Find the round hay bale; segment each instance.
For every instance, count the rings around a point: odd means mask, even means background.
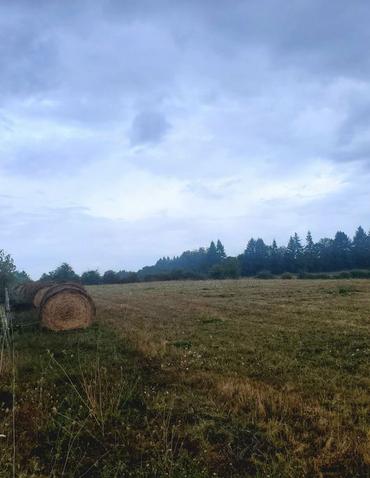
[[[17,289],[17,293],[23,303],[31,305],[33,305],[33,301],[35,296],[40,289],[53,284],[54,283],[48,282],[35,281],[31,281],[23,284]]]
[[[95,305],[91,298],[83,287],[75,284],[59,284],[49,288],[44,292],[39,309],[40,320],[42,326],[51,330],[58,331],[86,328],[91,324],[95,314]]]
[[[29,282],[20,284],[15,286],[9,291],[10,297],[11,302],[15,305],[32,305],[33,297],[35,292],[40,286],[38,282],[33,282]]]
[[[51,282],[50,283],[46,283],[40,284],[40,286],[34,296],[33,301],[33,305],[37,308],[39,308],[45,295],[50,288],[52,287],[63,286],[63,287],[68,286],[76,289],[81,290],[86,292],[86,290],[83,285],[82,285],[78,283],[66,283],[58,284]]]
[[[22,304],[24,299],[23,300],[22,290],[23,284],[18,284],[14,286],[9,290],[10,298],[11,302],[15,305],[17,305]]]
[[[48,290],[50,287],[51,286],[47,286],[40,288],[36,293],[33,300],[33,304],[35,308],[39,308],[40,305],[45,294]]]
[[[24,301],[25,302],[31,304],[32,304],[34,292],[34,289],[37,288],[37,283],[33,282],[29,282],[22,285],[24,286],[20,289],[20,293],[22,294]]]
[[[85,287],[81,283],[75,282],[63,282],[61,283],[53,283],[52,285],[56,287],[61,287],[63,288],[68,287],[77,289],[87,293],[87,291]]]

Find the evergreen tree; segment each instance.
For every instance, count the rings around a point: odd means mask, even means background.
[[[255,244],[255,251],[254,262],[255,272],[258,272],[264,270],[268,268],[268,258],[269,260],[268,252],[268,248],[264,242],[262,238],[258,238]]]
[[[351,252],[352,246],[350,238],[342,231],[338,231],[335,236],[334,240],[332,244],[333,246],[333,261],[332,265],[333,269],[331,270],[342,270],[347,269],[351,267]]]
[[[353,266],[359,268],[370,267],[370,236],[367,235],[363,228],[360,225],[357,230],[353,239],[352,247],[353,255]]]
[[[306,240],[306,244],[303,251],[304,259],[303,261],[304,265],[304,269],[309,272],[314,272],[317,264],[317,248],[314,242],[310,231],[307,232]]]
[[[314,244],[311,232],[309,231],[308,230],[306,238],[306,242],[305,249],[304,247],[305,252],[312,254],[314,251]]]
[[[211,241],[210,245],[207,251],[207,267],[210,268],[216,264],[220,262],[220,258],[215,244],[214,241]]]
[[[278,274],[284,271],[281,270],[282,264],[282,260],[280,251],[278,247],[275,239],[274,239],[269,249],[269,265],[268,269],[274,274]]]
[[[256,249],[256,242],[253,237],[249,241],[245,250],[241,257],[241,272],[243,276],[247,276],[252,275],[255,273],[255,266],[254,261]]]
[[[333,245],[333,239],[327,238],[323,238],[317,243],[318,259],[318,264],[317,271],[323,272],[328,271],[334,270],[333,268],[334,264]]]
[[[293,237],[291,235],[285,252],[285,261],[286,271],[291,272],[297,272],[302,268],[303,264],[303,247],[301,244],[300,238],[296,232]]]
[[[295,272],[296,268],[295,257],[295,244],[294,237],[290,236],[285,252],[284,262],[285,268],[286,271],[291,272]]]
[[[217,240],[216,249],[218,257],[222,260],[226,258],[225,248],[224,247],[220,240]]]

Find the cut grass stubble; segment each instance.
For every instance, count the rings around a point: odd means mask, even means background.
[[[52,334],[30,328],[15,335],[17,373],[14,393],[18,397],[14,415],[17,440],[16,468],[20,476],[138,476],[195,476],[269,476],[273,477],[344,476],[362,477],[367,475],[370,463],[369,406],[370,281],[273,281],[242,280],[138,284],[88,288],[97,305],[97,324],[86,331]],[[8,476],[12,466],[11,443],[0,440],[0,476]],[[1,392],[11,391],[11,375],[4,357]],[[0,402],[0,426],[11,436],[9,415]]]

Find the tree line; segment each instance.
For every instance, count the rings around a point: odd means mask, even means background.
[[[219,279],[257,276],[261,278],[266,278],[284,275],[287,279],[291,273],[301,278],[310,277],[328,277],[327,273],[335,273],[339,277],[370,277],[370,235],[360,225],[352,238],[339,230],[333,238],[323,238],[316,242],[309,231],[303,242],[297,233],[290,237],[287,245],[278,245],[274,239],[271,244],[266,244],[262,238],[251,238],[242,253],[235,257],[226,255],[224,246],[220,240],[210,242],[209,247],[186,251],[175,257],[162,257],[154,265],[144,267],[137,272],[122,270],[108,270],[102,274],[97,270],[90,270],[78,275],[69,264],[64,263],[51,272],[43,274],[39,280],[56,282],[77,281],[87,285],[126,283],[157,280],[202,279]],[[0,296],[5,285],[30,280],[25,271],[18,271],[11,256],[0,249]]]
[[[95,270],[86,271],[79,277],[68,264],[63,264],[56,270],[42,276],[41,280],[79,280],[86,285],[123,283],[156,280],[202,279],[208,278],[219,279],[257,276],[262,278],[285,274],[295,274],[302,278],[315,276],[324,277],[324,273],[341,273],[340,277],[370,277],[370,235],[360,225],[352,238],[339,230],[333,238],[323,238],[314,243],[312,235],[309,231],[303,242],[297,233],[290,237],[287,245],[279,246],[274,239],[271,244],[266,244],[262,238],[251,238],[248,242],[244,251],[236,257],[227,256],[224,246],[220,240],[212,241],[207,249],[202,247],[196,250],[189,250],[176,257],[162,257],[154,265],[145,267],[136,272],[121,270],[117,271],[109,270],[102,274]]]

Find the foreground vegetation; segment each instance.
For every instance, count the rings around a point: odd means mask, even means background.
[[[293,281],[237,280],[232,281],[172,282],[89,287],[97,305],[97,321],[93,328],[85,331],[56,334],[39,330],[30,312],[18,314],[17,319],[30,325],[13,331],[12,347],[2,349],[0,368],[0,476],[47,477],[73,476],[104,477],[124,476],[147,477],[159,476],[186,477],[216,476],[223,477],[304,477],[313,476],[369,477],[370,455],[369,414],[370,392],[370,280]]]

